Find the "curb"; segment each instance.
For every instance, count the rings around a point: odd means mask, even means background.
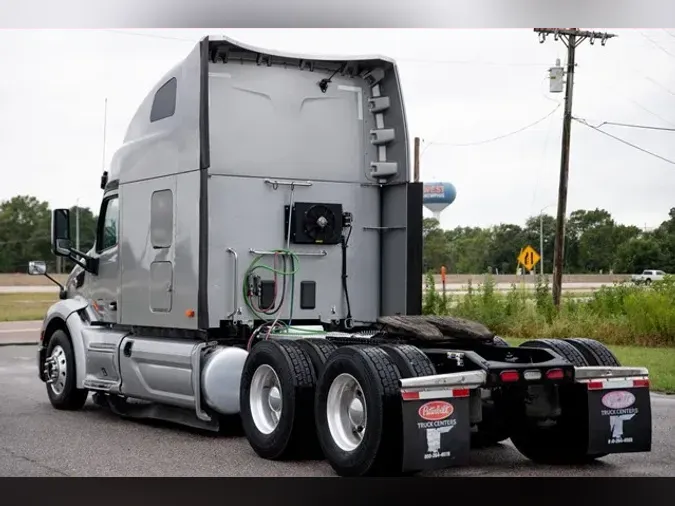
[[[0,347],[17,346],[36,346],[40,343],[37,341],[14,341],[6,342],[0,341]]]

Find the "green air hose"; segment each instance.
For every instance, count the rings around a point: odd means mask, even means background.
[[[265,255],[259,255],[253,260],[244,274],[243,295],[246,304],[249,310],[260,320],[270,320],[269,315],[262,315],[255,309],[251,303],[247,289],[249,285],[247,281],[252,273],[256,270],[261,269],[282,276],[290,276],[291,280],[290,311],[288,324],[279,320],[278,318],[273,318],[272,321],[276,321],[284,326],[284,330],[272,329],[271,333],[278,334],[284,331],[288,331],[292,330],[300,334],[317,335],[323,334],[326,332],[293,327],[291,325],[293,316],[294,296],[295,275],[298,271],[300,262],[298,256],[292,250],[284,249],[278,249],[273,251],[273,253],[281,255],[289,256],[291,260],[291,270],[289,271],[276,269],[267,265],[260,263]]]

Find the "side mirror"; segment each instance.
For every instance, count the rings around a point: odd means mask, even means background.
[[[70,213],[69,209],[54,209],[52,216],[52,251],[55,255],[69,257],[72,250],[72,242],[70,236]]]
[[[28,274],[32,276],[43,275],[47,274],[47,269],[45,261],[30,261],[28,268]]]

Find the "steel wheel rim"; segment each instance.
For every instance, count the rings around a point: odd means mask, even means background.
[[[51,354],[47,361],[47,373],[49,385],[52,391],[57,395],[61,395],[64,391],[68,372],[65,352],[60,345],[56,345],[53,349]]]
[[[361,385],[354,377],[349,374],[344,373],[337,376],[332,383],[329,390],[327,400],[327,422],[332,439],[339,448],[348,452],[354,451],[361,443],[366,433],[367,419],[367,406]]]
[[[259,431],[264,434],[271,434],[277,427],[282,413],[283,405],[280,382],[278,376],[272,367],[265,363],[257,368],[251,380],[250,399],[250,408],[254,424]]]

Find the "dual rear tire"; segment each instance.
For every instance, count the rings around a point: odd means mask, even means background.
[[[535,420],[524,417],[513,419],[511,425],[511,441],[521,454],[535,462],[545,464],[582,464],[601,458],[603,454],[587,454],[588,428],[588,407],[583,396],[578,396],[572,389],[561,393],[562,414],[559,418],[552,420]],[[572,338],[563,340],[553,339],[539,339],[522,343],[521,347],[538,347],[552,350],[576,367],[601,366],[620,366],[619,361],[606,346],[595,340],[583,338]]]
[[[313,457],[322,454],[339,476],[390,475],[400,474],[402,454],[400,379],[435,374],[435,367],[419,349],[407,345],[367,346],[347,346],[338,348],[323,339],[305,339],[296,341],[270,340],[254,345],[245,365],[241,386],[241,414],[244,431],[255,452],[263,458],[280,459],[295,457]]]

